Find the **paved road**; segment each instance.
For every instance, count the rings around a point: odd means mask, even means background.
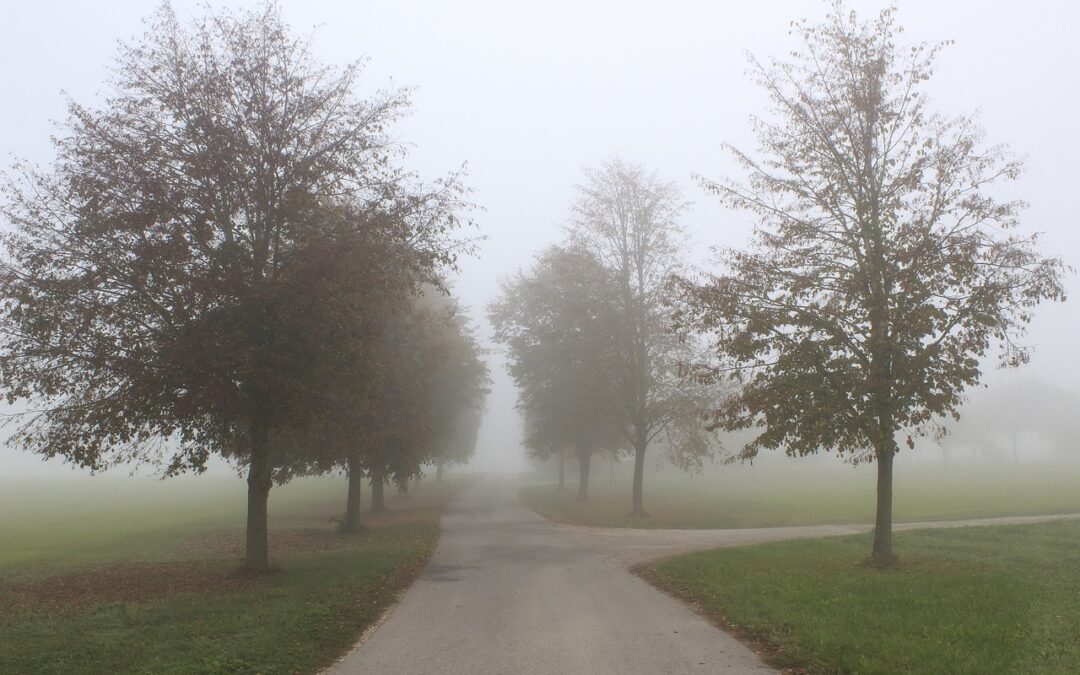
[[[607,673],[625,674],[738,673],[772,672],[749,649],[674,600],[626,571],[632,564],[685,551],[869,531],[871,525],[837,525],[727,530],[638,530],[560,526],[548,522],[518,502],[516,478],[479,480],[453,503],[442,519],[443,535],[431,562],[400,602],[330,673],[470,674]],[[1062,518],[1080,518],[1076,515],[1016,517],[897,524],[896,530],[1037,522]]]
[[[585,544],[567,528],[552,525],[518,502],[516,478],[480,480],[455,500],[442,519],[443,532],[435,554],[422,575],[375,629],[329,673],[470,674],[656,674],[773,672],[746,647],[678,602],[650,586]]]

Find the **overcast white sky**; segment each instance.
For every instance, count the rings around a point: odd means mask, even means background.
[[[341,64],[363,56],[371,59],[364,84],[368,91],[391,83],[415,88],[413,115],[398,128],[398,136],[414,145],[411,166],[432,178],[467,162],[485,241],[477,258],[465,261],[455,287],[488,338],[483,308],[497,292],[499,280],[528,264],[535,253],[558,239],[581,168],[615,154],[653,168],[664,178],[681,183],[693,205],[685,220],[696,246],[687,254],[698,260],[707,246],[744,243],[751,223],[746,215],[724,211],[691,181],[691,174],[730,175],[736,170],[719,149],[724,140],[752,150],[747,117],[764,109],[764,96],[745,76],[745,54],[782,55],[795,45],[787,29],[792,19],[823,17],[826,4],[809,0],[681,1],[589,0],[536,2],[281,0],[282,13],[297,33],[316,30],[315,51],[326,62]],[[929,88],[936,108],[948,114],[979,113],[991,142],[1005,142],[1029,157],[1028,171],[1013,191],[1030,202],[1025,229],[1045,233],[1044,246],[1080,265],[1077,153],[1080,149],[1080,43],[1074,33],[1080,22],[1078,0],[904,0],[899,3],[904,42],[953,39]],[[64,116],[63,90],[80,102],[92,101],[106,77],[118,40],[141,32],[141,21],[157,4],[143,1],[0,0],[0,153],[45,163],[50,159],[50,121]],[[1024,375],[1079,389],[1075,343],[1080,325],[1080,304],[1041,307],[1027,341],[1038,348]],[[495,385],[475,464],[487,468],[510,469],[522,466],[513,388],[494,354]],[[40,473],[40,460],[0,447],[0,475]],[[857,0],[850,4],[864,14],[878,11],[883,3]],[[182,17],[197,12],[194,1],[173,2]]]

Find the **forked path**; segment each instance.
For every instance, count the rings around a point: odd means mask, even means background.
[[[434,556],[422,574],[380,625],[328,673],[470,674],[576,674],[581,673],[650,674],[773,672],[749,649],[681,604],[608,560],[563,527],[551,524],[518,502],[518,480],[493,478],[478,481],[455,499],[442,518],[442,534]]]
[[[704,620],[681,603],[650,586],[626,570],[630,564],[683,551],[801,538],[865,532],[870,526],[844,525],[728,530],[637,530],[569,527],[550,524],[517,500],[518,480],[489,478],[476,482],[454,501],[442,518],[442,535],[435,554],[421,576],[383,620],[329,673],[474,674],[594,673],[647,674],[773,672],[750,649]],[[897,525],[897,529],[1021,523],[1080,516],[1001,518]]]

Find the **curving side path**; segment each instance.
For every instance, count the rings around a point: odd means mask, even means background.
[[[657,559],[702,550],[740,546],[795,539],[816,538],[864,533],[873,530],[873,524],[835,524],[825,525],[708,530],[601,528],[566,525],[558,525],[573,539],[597,552],[614,566],[627,567]],[[1080,513],[1033,516],[1012,516],[957,520],[904,522],[893,524],[894,531],[1040,523],[1058,520],[1080,520]]]

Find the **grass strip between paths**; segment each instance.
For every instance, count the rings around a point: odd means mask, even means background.
[[[797,461],[790,466],[758,472],[752,466],[725,467],[711,475],[690,477],[680,474],[647,475],[644,497],[648,518],[630,516],[631,487],[628,475],[615,480],[593,479],[587,502],[576,501],[576,484],[571,480],[562,492],[550,484],[526,486],[520,496],[529,507],[551,521],[567,524],[601,527],[700,529],[750,528],[822,524],[872,523],[874,519],[876,476],[865,467],[799,471]],[[1067,467],[1009,467],[1005,470],[966,470],[944,471],[923,467],[902,467],[897,470],[894,510],[896,522],[978,518],[1018,515],[1039,515],[1080,512],[1080,465]]]

